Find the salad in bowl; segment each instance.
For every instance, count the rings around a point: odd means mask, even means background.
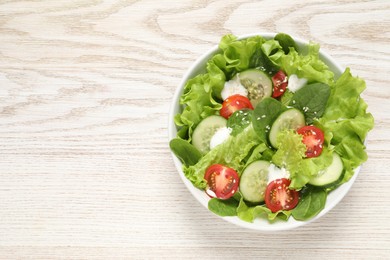
[[[175,94],[170,113],[169,131],[170,145],[175,164],[185,184],[195,197],[211,211],[229,221],[244,227],[260,230],[279,230],[297,227],[320,217],[336,205],[347,193],[358,173],[360,165],[367,160],[365,141],[368,132],[373,128],[374,120],[371,114],[367,112],[367,104],[360,96],[366,86],[364,80],[352,75],[349,68],[344,70],[314,42],[307,43],[283,33],[250,35],[239,38],[231,34],[223,36],[219,45],[197,60],[184,77]]]

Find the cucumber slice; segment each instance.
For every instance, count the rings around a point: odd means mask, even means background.
[[[192,143],[202,154],[206,154],[210,149],[210,141],[213,136],[220,128],[225,127],[226,127],[227,123],[226,119],[220,116],[214,115],[210,115],[212,116],[207,117],[201,121],[195,129],[192,135]]]
[[[303,113],[297,109],[293,108],[291,108],[281,113],[274,122],[271,127],[269,135],[269,141],[271,145],[275,148],[278,148],[277,141],[277,139],[278,133],[284,130],[289,129],[297,129],[303,126],[305,126],[305,118]]]
[[[324,188],[332,186],[338,182],[342,179],[345,171],[344,170],[343,163],[339,155],[335,152],[333,154],[333,160],[330,166],[320,173],[314,177],[310,179],[308,183],[312,185],[317,186],[324,187]]]
[[[264,196],[268,181],[268,170],[270,163],[266,161],[258,160],[260,161],[255,161],[248,165],[245,169],[240,178],[240,191],[244,199],[247,201],[255,203],[259,203],[264,201]]]
[[[272,96],[272,89],[273,87],[272,82],[268,75],[262,71],[257,69],[250,69],[242,72],[237,75],[240,79],[240,83],[248,90],[248,96],[254,108],[263,98]]]

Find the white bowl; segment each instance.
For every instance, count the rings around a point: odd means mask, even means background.
[[[291,217],[286,221],[276,221],[271,223],[265,218],[256,218],[253,223],[250,223],[242,220],[237,217],[220,217],[225,220],[232,223],[245,228],[262,231],[275,231],[292,229],[309,223],[318,219],[328,212],[340,202],[347,193],[353,184],[361,167],[358,167],[350,180],[328,194],[326,204],[323,210],[313,218],[307,221],[298,221]],[[206,63],[219,50],[217,45],[210,50],[195,61],[195,62],[187,71],[175,92],[170,109],[168,130],[169,141],[177,136],[177,129],[174,120],[174,116],[180,112],[179,100],[187,81],[200,73],[204,72]],[[204,191],[197,188],[186,178],[182,170],[182,164],[178,158],[172,153],[174,163],[178,171],[181,178],[188,189],[197,200],[207,209],[209,198]],[[344,69],[331,57],[322,50],[320,48],[320,57],[329,67],[334,72],[336,79],[343,73]],[[244,39],[253,36],[259,35],[267,39],[271,39],[277,34],[269,33],[255,33],[257,34],[243,35],[237,39]],[[307,42],[293,37],[299,48],[303,52],[307,51]]]

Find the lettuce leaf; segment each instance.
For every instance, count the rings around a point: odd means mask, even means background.
[[[265,41],[262,37],[258,36],[252,37],[242,40],[237,40],[237,37],[230,34],[223,36],[220,43],[219,47],[223,52],[223,56],[226,62],[226,67],[225,67],[227,74],[231,75],[233,71],[243,71],[249,67],[250,60],[253,54],[260,45]]]
[[[305,155],[306,150],[306,146],[302,143],[302,135],[297,134],[294,130],[290,129],[285,130],[280,132],[277,137],[277,141],[279,149],[276,152],[272,158],[272,162],[279,167],[284,167],[292,173],[291,170],[299,165]]]
[[[294,48],[290,48],[290,52],[286,55],[281,56],[277,61],[287,74],[287,75],[296,74],[300,78],[307,78],[309,83],[315,82],[319,82],[324,83],[330,85],[334,82],[334,72],[330,71],[328,67],[319,57],[319,51],[320,47],[319,44],[309,43],[308,47],[308,51],[307,55],[299,54]]]
[[[193,79],[189,80],[186,86],[185,92],[180,99],[180,103],[185,106],[181,114],[176,115],[175,120],[176,125],[182,127],[178,133],[179,137],[191,141],[191,136],[193,130],[201,120],[211,115],[215,114],[223,106],[219,103],[212,97],[210,88],[208,87],[209,83],[208,76],[203,75],[199,75]]]
[[[278,134],[277,140],[279,144],[279,148],[272,158],[273,163],[279,167],[284,167],[289,171],[291,180],[290,188],[301,190],[308,182],[308,181],[320,171],[328,167],[332,162],[332,151],[325,145],[320,156],[311,158],[305,158],[306,146],[302,142],[302,136],[291,130],[285,130]]]
[[[323,115],[316,124],[321,127],[329,138],[328,142],[335,147],[335,151],[341,156],[346,172],[342,183],[348,181],[354,173],[354,169],[367,160],[367,155],[365,149],[364,141],[368,132],[374,127],[374,120],[371,114],[367,112],[367,105],[360,95],[366,87],[364,80],[357,77],[353,77],[348,67],[332,87],[331,94],[327,106]]]

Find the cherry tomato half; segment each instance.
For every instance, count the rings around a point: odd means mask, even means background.
[[[266,205],[272,212],[276,212],[280,210],[290,210],[296,207],[299,201],[299,192],[295,190],[289,189],[290,179],[282,178],[271,181],[268,185],[266,189],[265,196],[265,201]]]
[[[273,87],[273,92],[272,96],[273,98],[277,98],[283,95],[286,90],[288,83],[288,79],[286,74],[281,70],[280,70],[272,77]]]
[[[249,109],[253,110],[254,109],[250,101],[247,97],[237,94],[235,94],[225,99],[223,103],[222,102],[222,107],[220,111],[220,115],[227,119],[232,115],[235,111],[243,109]]]
[[[238,189],[239,181],[239,176],[235,170],[226,166],[218,164],[215,164],[208,167],[204,176],[204,178],[207,182],[206,193],[211,197],[216,197],[222,199],[227,199],[234,195]]]
[[[323,132],[318,128],[314,126],[305,126],[298,129],[297,133],[303,136],[303,140],[302,141],[306,146],[307,148],[306,153],[306,157],[308,158],[315,157],[319,156],[322,152],[323,148],[324,136]]]

